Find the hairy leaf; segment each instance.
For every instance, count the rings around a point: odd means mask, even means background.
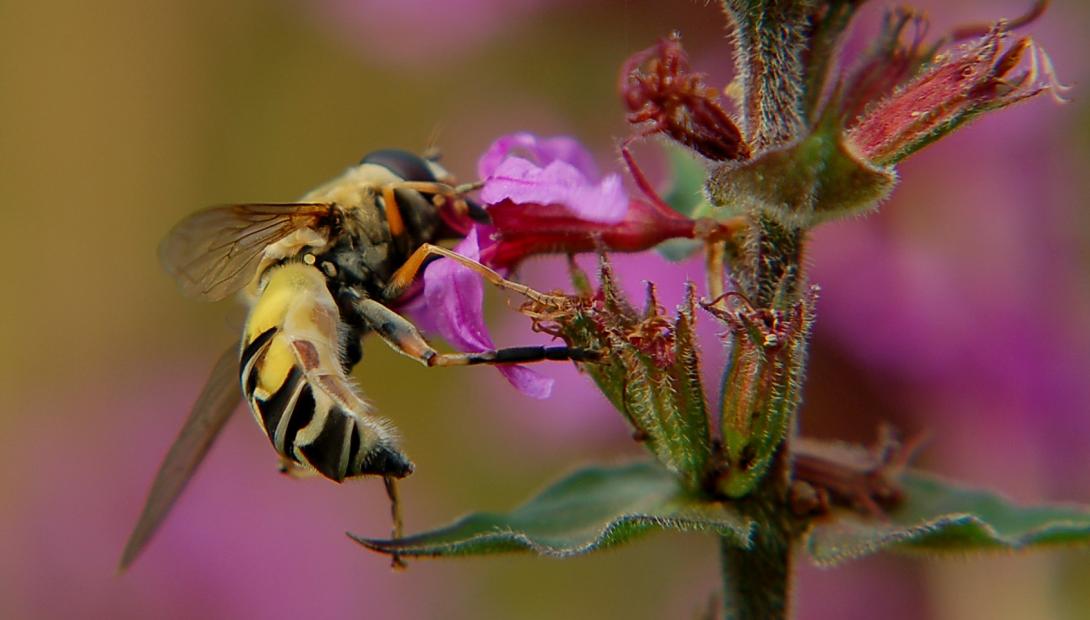
[[[473,513],[446,527],[394,540],[370,539],[348,534],[355,540],[371,550],[403,556],[455,556],[527,551],[550,557],[568,557],[587,553],[626,542],[636,536],[655,529],[711,532],[735,541],[738,546],[749,546],[752,523],[725,504],[695,497],[682,490],[671,473],[651,462],[609,467],[591,467],[574,473],[554,484],[520,507],[506,513]]]
[[[664,147],[672,183],[668,191],[664,193],[663,200],[672,208],[679,213],[691,219],[704,215],[709,205],[703,195],[703,187],[707,172],[707,165],[682,148],[671,144]]]
[[[833,513],[815,525],[809,535],[807,546],[813,560],[819,564],[830,565],[889,548],[900,551],[931,553],[1026,549],[1046,545],[1084,545],[1090,542],[1090,507],[1062,505],[1018,506],[994,492],[964,488],[921,472],[906,472],[902,479],[904,502],[888,514],[888,520],[869,518],[845,511]]]

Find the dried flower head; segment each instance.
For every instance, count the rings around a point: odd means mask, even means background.
[[[622,67],[619,85],[623,101],[630,112],[627,117],[630,123],[645,126],[644,135],[661,133],[714,161],[727,161],[749,158],[750,150],[734,120],[720,105],[718,92],[704,83],[705,75],[692,71],[688,58],[681,45],[679,35],[675,33],[653,46],[631,56]]]

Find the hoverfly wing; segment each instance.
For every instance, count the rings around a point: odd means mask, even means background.
[[[176,225],[160,245],[159,256],[164,269],[177,280],[184,293],[211,301],[220,300],[241,289],[250,282],[266,249],[297,231],[308,228],[327,237],[339,214],[337,207],[326,203],[256,203],[218,206],[200,211],[189,216]]]
[[[119,571],[124,571],[141,552],[165,518],[229,418],[242,401],[238,380],[238,342],[222,354],[184,424],[161,465],[157,473],[139,519],[124,549],[119,565]]]

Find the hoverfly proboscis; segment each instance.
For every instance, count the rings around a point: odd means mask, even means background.
[[[361,339],[373,331],[397,351],[429,366],[512,363],[552,360],[592,361],[596,353],[567,347],[521,347],[477,353],[441,353],[431,347],[414,325],[390,307],[402,296],[431,257],[446,256],[478,272],[490,283],[542,302],[553,297],[502,277],[488,267],[435,244],[456,236],[450,217],[487,221],[487,213],[464,195],[474,186],[459,186],[436,161],[401,150],[380,150],[365,156],[358,165],[292,203],[231,204],[199,211],[177,223],[160,246],[160,261],[185,294],[213,302],[238,293],[249,308],[241,340],[222,355],[157,473],[142,512],[121,557],[120,568],[125,569],[144,548],[188,482],[242,396],[278,454],[282,471],[296,474],[314,472],[337,482],[367,475],[382,476],[394,506],[395,536],[399,529],[394,481],[411,473],[414,466],[401,451],[393,427],[375,413],[348,376],[362,356]]]

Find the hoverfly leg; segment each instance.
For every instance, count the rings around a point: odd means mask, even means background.
[[[425,243],[418,248],[392,276],[384,292],[386,299],[395,299],[408,289],[427,258],[437,256],[449,258],[478,273],[487,281],[496,286],[519,294],[529,299],[540,303],[551,304],[562,301],[558,296],[542,293],[528,286],[508,280],[492,269],[474,260],[442,247]]]
[[[458,193],[457,189],[452,185],[445,183],[433,181],[400,181],[388,184],[388,186],[394,189],[411,190],[426,194],[431,194],[444,197],[444,198],[453,196]]]
[[[389,476],[384,476],[383,479],[386,492],[391,504],[391,511],[392,525],[391,536],[393,540],[397,540],[403,537],[403,523],[401,515],[399,496],[396,484],[396,478]],[[402,570],[408,567],[399,554],[395,553],[391,557],[391,568],[398,570]]]
[[[438,208],[448,205],[460,216],[470,215],[470,205],[462,194],[482,187],[481,183],[472,183],[460,185],[456,187],[446,183],[434,181],[401,181],[383,186],[384,196],[387,187],[393,190],[410,190],[425,194],[433,195],[432,201]]]
[[[601,359],[601,353],[594,350],[564,346],[525,346],[521,347],[510,347],[475,353],[449,353],[441,354],[429,360],[429,366],[457,366],[487,364],[516,364],[551,361],[595,362]]]
[[[599,359],[600,354],[595,351],[564,346],[537,346],[513,347],[473,353],[440,353],[430,346],[414,325],[396,312],[374,300],[367,298],[359,298],[353,304],[356,310],[369,326],[395,350],[429,367],[436,366],[442,367],[492,364],[530,363],[544,361],[566,361],[591,362]]]
[[[381,188],[384,204],[385,213],[390,232],[393,237],[399,237],[403,236],[406,230],[396,196],[395,190],[397,186],[393,184],[387,184]]]
[[[366,324],[373,330],[393,349],[428,366],[430,360],[440,354],[429,345],[417,328],[408,320],[393,310],[370,298],[359,297],[353,301],[353,307]]]

